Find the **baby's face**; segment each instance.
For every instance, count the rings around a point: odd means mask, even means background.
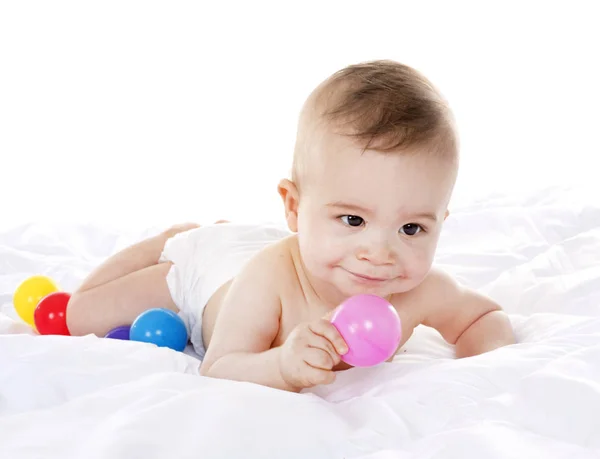
[[[425,154],[380,153],[368,150],[364,152],[344,137],[330,135],[315,147],[324,149],[313,156],[307,170],[298,209],[298,234],[301,256],[306,269],[313,281],[346,297],[361,293],[370,293],[382,296],[409,291],[421,283],[430,269],[456,176],[455,166],[444,160]]]

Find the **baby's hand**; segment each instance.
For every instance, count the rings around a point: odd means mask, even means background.
[[[335,374],[331,369],[340,362],[340,355],[347,353],[347,345],[335,327],[327,319],[320,319],[315,322],[300,324],[291,332],[281,349],[281,356],[279,364],[282,378],[290,385],[299,389],[311,387],[316,385],[332,383],[335,379]]]

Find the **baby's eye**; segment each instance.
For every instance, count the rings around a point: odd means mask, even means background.
[[[404,234],[409,236],[413,236],[422,231],[423,231],[423,227],[420,225],[412,223],[403,226],[400,230],[400,232]]]
[[[365,220],[361,217],[352,215],[344,215],[346,216],[341,216],[340,219],[347,225],[353,227],[358,227],[363,225]]]

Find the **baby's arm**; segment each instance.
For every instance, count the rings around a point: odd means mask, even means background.
[[[285,281],[283,275],[291,268],[285,264],[286,254],[280,243],[263,251],[250,261],[232,283],[221,307],[209,346],[199,373],[204,376],[250,382],[284,390],[296,392],[306,387],[334,382],[335,375],[332,369],[340,360],[339,354],[346,351],[343,339],[329,321],[322,319],[300,324],[292,331],[282,346],[271,348],[279,332],[281,305],[278,287]]]
[[[271,349],[271,345],[278,333],[281,307],[272,272],[265,263],[269,257],[264,252],[253,258],[232,283],[221,307],[208,350],[202,363],[200,373],[206,376],[236,380],[243,380],[282,389],[289,390],[279,371],[279,348]]]
[[[432,271],[430,278],[425,282],[429,283],[427,290],[428,303],[426,318],[423,323],[438,330],[447,342],[456,345],[456,354],[457,358],[468,357],[490,351],[503,346],[515,343],[515,338],[510,321],[499,305],[490,299],[479,293],[460,285],[448,275],[440,271]]]

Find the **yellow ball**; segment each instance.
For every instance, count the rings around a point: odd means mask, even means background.
[[[30,325],[34,326],[34,312],[40,300],[48,294],[59,291],[59,287],[53,280],[48,277],[40,275],[36,275],[29,278],[22,282],[17,288],[13,296],[13,303],[16,311],[21,318]]]

